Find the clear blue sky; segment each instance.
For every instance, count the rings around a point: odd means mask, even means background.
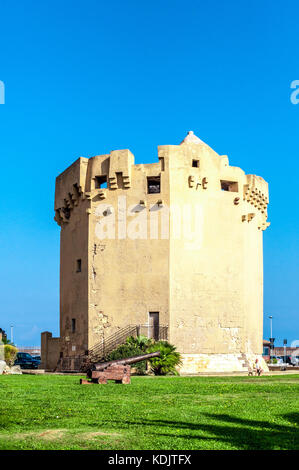
[[[272,226],[264,233],[265,319],[264,337],[269,337],[269,313],[274,316],[274,335],[279,341],[299,339],[298,316],[299,293],[298,276],[299,106],[290,102],[291,82],[299,78],[298,41],[298,2],[266,0],[234,1],[163,0],[158,1],[42,0],[1,1],[0,58],[0,78],[5,84],[6,104],[0,106],[1,206],[1,285],[0,326],[10,332],[10,324],[14,325],[15,342],[20,345],[40,344],[40,331],[47,330],[59,334],[59,229],[53,219],[54,178],[78,157],[106,153],[113,149],[130,148],[138,163],[155,161],[157,157],[156,145],[178,144],[190,128],[220,154],[229,154],[230,164],[239,166],[247,172],[261,175],[269,182],[270,194],[269,218]]]

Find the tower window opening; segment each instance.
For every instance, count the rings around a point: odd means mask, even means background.
[[[160,176],[156,176],[158,177],[148,177],[147,180],[148,194],[159,193],[160,193]]]
[[[81,259],[77,259],[76,264],[77,267],[76,272],[81,272],[82,264],[82,263]]]
[[[149,320],[148,337],[157,340],[159,339],[159,312],[149,312]]]
[[[100,176],[96,176],[95,179],[95,189],[98,189],[107,188],[107,175],[102,175]]]
[[[76,331],[76,319],[73,318],[72,321],[71,325],[71,329],[72,333],[75,333]]]
[[[192,167],[197,168],[199,168],[199,160],[192,160]]]
[[[124,188],[123,179],[123,173],[121,172],[116,172],[117,184],[118,189],[122,189]]]
[[[234,192],[238,192],[238,182],[227,181],[221,180],[221,190],[224,191]]]

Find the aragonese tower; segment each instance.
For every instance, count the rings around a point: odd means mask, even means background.
[[[79,358],[108,344],[111,338],[119,338],[132,327],[143,334],[157,338],[163,337],[176,346],[183,358],[181,373],[222,372],[247,371],[248,363],[262,354],[263,308],[263,232],[267,227],[268,184],[259,176],[245,174],[244,170],[229,165],[228,156],[219,155],[190,131],[180,145],[158,146],[158,162],[150,164],[134,164],[134,155],[128,150],[119,150],[90,158],[80,158],[56,178],[55,205],[55,220],[61,228],[60,271],[60,338],[53,338],[50,332],[42,332],[42,366],[47,369],[54,369],[58,364],[63,368],[77,370]]]

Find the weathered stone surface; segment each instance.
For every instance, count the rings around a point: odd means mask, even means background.
[[[6,362],[2,360],[0,360],[0,375],[3,374],[4,371],[7,366]]]
[[[182,354],[183,367],[179,370],[183,374],[187,374],[194,375],[202,373],[225,372],[248,372],[248,365],[252,368],[256,358],[259,358],[261,364],[264,372],[268,372],[269,370],[267,364],[261,356],[252,354],[248,355],[240,356],[240,354]]]
[[[11,374],[13,375],[22,374],[22,372],[20,366],[15,366],[9,367],[6,363],[5,361],[0,361],[0,375],[3,374]]]
[[[9,373],[13,375],[20,375],[22,374],[22,370],[21,370],[20,366],[12,366],[11,368],[10,366],[10,371]]]

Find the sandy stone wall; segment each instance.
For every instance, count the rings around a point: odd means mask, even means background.
[[[50,371],[55,369],[58,363],[60,355],[61,347],[61,339],[52,337],[52,333],[48,332],[43,332],[41,335],[41,363],[39,367],[41,369],[49,370]]]
[[[253,367],[256,358],[259,358],[263,371],[268,372],[269,370],[267,365],[263,358],[259,355],[215,354],[182,354],[182,360],[183,364],[180,370],[180,374],[185,375],[196,375],[201,373],[242,372],[248,372],[248,367]]]

